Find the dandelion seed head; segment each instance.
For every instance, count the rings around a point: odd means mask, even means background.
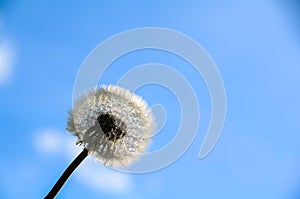
[[[78,137],[78,143],[82,144],[96,159],[107,166],[118,167],[127,167],[136,160],[137,160],[140,155],[146,152],[146,148],[150,143],[150,138],[155,128],[155,124],[153,115],[146,102],[140,97],[130,92],[129,90],[113,85],[107,86],[105,85],[100,88],[92,89],[83,94],[75,104],[72,111],[69,111],[69,117],[67,127],[66,129]]]

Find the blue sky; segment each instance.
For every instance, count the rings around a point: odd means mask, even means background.
[[[114,83],[128,70],[140,64],[154,62],[167,64],[183,74],[197,92],[201,114],[200,126],[196,137],[192,145],[180,159],[168,167],[158,171],[146,174],[125,174],[106,168],[89,158],[76,171],[56,198],[240,198],[249,198],[296,199],[300,197],[300,136],[299,132],[300,92],[300,52],[299,5],[294,1],[214,1],[190,1],[184,4],[177,1],[146,1],[107,2],[93,1],[87,2],[15,0],[13,1],[0,1],[0,123],[2,160],[0,166],[0,198],[40,198],[46,194],[65,168],[80,150],[75,144],[76,139],[65,131],[66,125],[67,111],[72,105],[72,91],[77,71],[85,58],[94,47],[107,38],[122,31],[134,28],[153,26],[168,28],[181,32],[193,38],[205,48],[219,68],[225,85],[227,98],[227,113],[225,125],[220,140],[212,152],[205,159],[199,160],[198,153],[210,120],[210,98],[202,78],[196,75],[192,68],[178,57],[162,52],[149,50],[129,54],[114,62],[103,78],[103,83]],[[148,101],[150,105],[161,103],[167,111],[167,119],[164,128],[154,139],[152,149],[158,149],[170,141],[175,135],[180,121],[178,103],[172,93],[158,86],[147,86],[136,91]]]

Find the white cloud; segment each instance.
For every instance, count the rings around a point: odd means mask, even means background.
[[[103,192],[116,193],[114,194],[120,193],[129,192],[132,186],[132,181],[129,175],[118,172],[105,167],[89,158],[86,161],[78,171],[77,179],[81,182],[102,192]]]
[[[72,135],[54,128],[44,128],[46,129],[41,129],[37,130],[34,134],[33,141],[35,147],[38,151],[44,155],[56,155],[58,154],[66,158],[71,159],[75,157],[81,152],[81,148],[75,146],[76,141],[76,137],[72,136]]]
[[[7,41],[0,41],[0,85],[3,85],[7,83],[11,78],[13,66],[14,57],[14,53],[12,45]]]
[[[130,175],[118,172],[110,169],[93,160],[92,158],[88,157],[80,166],[74,174],[75,179],[93,189],[101,192],[105,192],[115,194],[129,192],[132,187],[132,180]],[[76,138],[74,136],[70,136],[66,133],[55,129],[41,129],[34,134],[33,141],[35,147],[43,156],[48,155],[60,155],[64,157],[69,160],[75,158],[81,151],[81,147],[75,147]]]
[[[41,130],[36,133],[34,139],[34,143],[39,152],[41,152],[47,154],[55,154],[62,150],[63,149],[62,147],[63,145],[61,137],[58,131],[57,130],[49,129],[43,129],[45,130]]]

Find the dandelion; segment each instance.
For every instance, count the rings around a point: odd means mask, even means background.
[[[83,160],[89,155],[94,156],[96,160],[107,166],[118,167],[127,167],[137,160],[139,156],[146,152],[146,148],[150,143],[150,138],[154,130],[154,118],[151,111],[148,107],[146,102],[140,97],[121,87],[113,85],[105,86],[105,85],[100,88],[91,89],[81,96],[69,113],[67,125],[67,130],[73,134],[78,138],[77,144],[83,145],[84,149],[70,165],[63,174],[46,197],[47,198],[53,198],[58,192],[70,175]]]

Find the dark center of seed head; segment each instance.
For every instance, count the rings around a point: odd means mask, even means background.
[[[121,121],[122,120],[116,118],[110,113],[103,113],[105,114],[100,114],[97,119],[100,126],[106,137],[108,137],[109,140],[115,141],[123,137],[126,133],[126,127],[125,123]]]

